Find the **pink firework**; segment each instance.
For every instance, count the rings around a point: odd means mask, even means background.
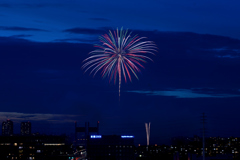
[[[157,48],[154,42],[150,41],[143,41],[144,37],[139,37],[136,35],[132,37],[128,30],[122,30],[124,29],[118,30],[112,31],[114,32],[109,31],[109,34],[105,34],[101,36],[100,35],[100,39],[101,45],[95,45],[95,47],[99,48],[89,53],[91,56],[84,60],[84,64],[82,67],[86,71],[91,70],[90,73],[94,76],[99,72],[101,72],[102,77],[109,77],[109,82],[113,80],[115,85],[118,77],[119,83],[119,99],[120,97],[120,93],[122,77],[123,77],[126,83],[128,78],[131,82],[133,74],[138,80],[138,77],[136,73],[140,71],[139,67],[145,68],[141,63],[146,63],[146,59],[152,60],[145,54],[154,54]]]

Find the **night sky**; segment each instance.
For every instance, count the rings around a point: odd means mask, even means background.
[[[70,134],[74,132],[74,124],[76,120],[79,126],[84,126],[85,122],[89,121],[92,127],[96,126],[97,121],[100,121],[100,134],[115,134],[134,135],[136,144],[146,144],[146,133],[144,123],[151,122],[151,131],[150,144],[160,144],[169,143],[171,137],[201,135],[201,115],[205,111],[207,122],[206,127],[208,136],[240,136],[240,130],[239,126],[240,120],[240,30],[239,11],[240,1],[236,0],[229,1],[221,0],[179,0],[126,0],[116,1],[104,0],[100,1],[92,0],[58,0],[35,2],[31,0],[1,0],[0,7],[0,122],[10,118],[14,123],[14,133],[20,133],[20,121],[31,121],[33,132],[52,134]],[[87,58],[89,52],[95,49],[93,45],[99,43],[99,36],[121,27],[149,40],[155,42],[158,48],[156,55],[149,55],[154,60],[148,62],[138,75],[140,80],[133,78],[132,82],[122,83],[120,103],[118,99],[118,85],[101,78],[99,74],[94,77],[81,69],[83,60]]]

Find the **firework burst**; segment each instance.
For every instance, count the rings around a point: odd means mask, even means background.
[[[122,77],[123,77],[126,83],[128,79],[132,82],[132,74],[138,79],[137,72],[140,72],[140,67],[143,68],[145,67],[140,63],[147,63],[146,59],[151,60],[146,54],[154,54],[157,48],[154,42],[150,41],[143,41],[146,37],[131,36],[131,33],[128,33],[128,30],[120,30],[116,29],[115,31],[109,31],[109,34],[105,34],[99,37],[101,44],[94,47],[99,48],[89,53],[91,55],[83,61],[84,63],[82,67],[86,73],[89,69],[91,75],[92,73],[94,77],[99,71],[103,78],[108,76],[109,82],[113,80],[115,84],[118,78],[119,86],[119,99],[120,97],[120,93]]]

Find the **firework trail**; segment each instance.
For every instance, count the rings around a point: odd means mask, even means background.
[[[109,82],[113,80],[115,85],[118,77],[119,87],[119,98],[120,100],[120,95],[122,76],[126,83],[128,78],[131,82],[133,74],[138,80],[138,77],[136,73],[140,71],[139,67],[145,68],[141,63],[146,63],[146,59],[152,60],[145,54],[154,54],[157,48],[154,42],[150,41],[142,41],[146,37],[131,36],[131,33],[128,33],[128,30],[123,30],[121,27],[121,30],[116,29],[115,31],[109,31],[109,34],[105,34],[99,37],[101,44],[94,47],[99,48],[89,53],[90,56],[83,61],[84,63],[82,67],[86,73],[89,69],[91,74],[95,75],[100,71],[103,78],[107,77],[109,78]]]

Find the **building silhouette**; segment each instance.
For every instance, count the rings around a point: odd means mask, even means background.
[[[21,122],[21,135],[31,135],[31,122]]]
[[[90,127],[89,122],[85,122],[85,127],[77,127],[77,122],[75,122],[75,145],[82,145],[86,147],[87,143],[87,140],[90,134],[95,133],[95,134],[99,134],[99,120],[97,123],[97,127]]]
[[[7,121],[3,121],[2,124],[2,135],[4,136],[8,136],[13,135],[13,122],[12,121],[8,119]]]
[[[72,148],[71,147],[71,143],[69,143],[66,136],[64,135],[59,136],[53,135],[49,135],[31,134],[33,135],[20,136],[22,135],[4,136],[0,136],[0,159],[3,160],[21,159],[24,160],[56,160],[54,159],[61,160],[66,160],[73,159],[70,157],[74,157]]]
[[[87,146],[87,153],[88,159],[105,160],[134,160],[134,148],[135,150],[134,143],[134,136],[128,135],[90,135],[89,137],[88,135]]]

